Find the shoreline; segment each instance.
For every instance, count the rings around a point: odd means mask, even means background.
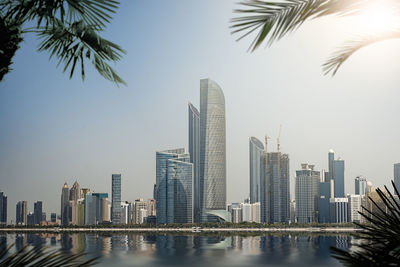
[[[26,232],[49,233],[66,233],[71,232],[82,233],[111,232],[109,233],[128,232],[161,232],[159,233],[168,232],[197,233],[227,232],[241,232],[264,233],[289,233],[293,232],[300,233],[298,232],[317,233],[353,233],[362,232],[363,230],[358,228],[344,227],[328,227],[324,228],[318,227],[311,227],[307,228],[202,228],[198,229],[186,228],[0,228],[0,233],[15,232],[15,233],[19,232],[23,233]]]

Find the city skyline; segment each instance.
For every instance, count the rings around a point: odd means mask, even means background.
[[[14,59],[14,71],[7,75],[0,86],[1,116],[0,188],[8,197],[8,218],[15,218],[15,204],[22,199],[28,201],[28,210],[33,211],[33,203],[39,199],[43,201],[43,208],[46,213],[58,211],[60,186],[66,181],[71,185],[77,178],[82,186],[111,194],[109,177],[113,173],[122,173],[124,183],[122,194],[126,200],[151,197],[155,174],[154,151],[187,146],[187,101],[199,103],[198,80],[207,77],[215,79],[224,90],[226,100],[227,202],[234,202],[248,197],[248,137],[269,134],[273,147],[282,123],[282,150],[290,155],[291,163],[290,183],[293,200],[295,168],[305,161],[315,163],[318,170],[327,169],[326,152],[331,147],[346,160],[345,187],[350,192],[354,187],[354,177],[363,175],[376,186],[388,185],[393,177],[393,164],[399,162],[397,138],[400,132],[393,114],[397,114],[399,93],[396,69],[400,56],[396,52],[383,55],[378,48],[385,47],[385,51],[395,51],[395,43],[371,46],[356,54],[351,62],[347,62],[334,79],[322,76],[320,65],[345,33],[352,18],[344,19],[342,26],[332,26],[329,18],[307,24],[296,33],[268,49],[261,49],[253,54],[246,53],[248,42],[236,42],[228,27],[235,1],[190,3],[168,2],[149,8],[150,2],[122,2],[106,34],[116,41],[129,52],[118,65],[118,72],[128,81],[128,87],[115,88],[89,69],[84,84],[77,78],[70,80],[48,60],[47,54],[35,53],[37,41],[30,34]],[[172,14],[172,19],[155,20],[148,26],[139,26],[149,12],[157,18]],[[320,42],[310,43],[309,37],[318,31],[322,34]],[[133,25],[128,37],[119,25]],[[161,35],[153,35],[154,28],[160,29]],[[298,54],[299,45],[304,53]],[[327,45],[326,49],[321,47],[322,42]],[[187,29],[195,29],[196,35]],[[314,128],[305,127],[308,122]],[[165,119],[174,116],[174,120]],[[207,21],[202,14],[207,14]],[[292,60],[281,60],[288,57]]]

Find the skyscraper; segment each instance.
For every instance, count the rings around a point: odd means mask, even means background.
[[[27,201],[18,201],[18,203],[16,205],[16,224],[25,225],[27,225]]]
[[[111,214],[112,224],[120,224],[121,220],[121,174],[112,174],[112,207]]]
[[[34,203],[34,224],[40,225],[39,224],[41,223],[42,219],[42,212],[43,214],[42,205],[42,201],[38,201]]]
[[[334,180],[334,197],[337,198],[341,198],[345,197],[344,188],[344,177],[345,165],[344,160],[343,160],[340,158],[336,160],[334,160],[334,171],[333,169],[334,175],[333,174]]]
[[[263,156],[265,152],[264,150],[264,146],[261,141],[254,137],[250,137],[249,142],[249,156],[250,162],[249,160],[250,178],[250,203],[255,203],[261,201],[261,185],[262,177],[264,173],[263,169],[264,167],[263,160]]]
[[[330,221],[330,210],[331,182],[325,178],[325,181],[321,181],[320,184],[320,189],[319,210],[319,222],[322,223],[329,223]]]
[[[394,163],[394,182],[396,187],[400,194],[400,163],[396,163],[395,165]]]
[[[193,222],[193,194],[192,190],[193,184],[193,165],[190,161],[190,156],[184,153],[184,149],[176,149],[172,150],[161,151],[156,153],[156,173],[157,203],[156,207],[157,211],[157,223],[189,223]]]
[[[355,194],[358,195],[365,195],[366,188],[367,184],[367,181],[365,177],[361,176],[357,176],[355,179]]]
[[[62,225],[66,225],[69,224],[69,188],[67,183],[65,182],[62,189],[61,200],[61,221]]]
[[[77,181],[75,181],[72,187],[71,187],[69,196],[69,200],[77,202],[76,201],[81,198],[80,193],[81,193],[80,191],[80,187]]]
[[[296,171],[295,199],[296,201],[296,218],[298,223],[307,223],[318,222],[319,212],[318,206],[319,202],[319,192],[320,176],[320,172],[314,170],[314,165],[305,164],[301,164],[303,169]]]
[[[0,192],[0,225],[6,225],[7,223],[7,197],[4,192]]]
[[[203,221],[224,219],[217,214],[223,214],[226,207],[226,136],[225,113],[225,101],[223,92],[217,83],[209,79],[202,79],[200,82],[200,199]],[[229,220],[228,213],[224,217]]]
[[[189,102],[188,108],[189,114],[189,147],[190,161],[193,165],[193,213],[195,223],[200,221],[200,176],[200,114],[198,110]]]
[[[328,153],[328,163],[329,173],[328,171],[329,176],[329,180],[335,179],[334,178],[334,152],[331,148]]]

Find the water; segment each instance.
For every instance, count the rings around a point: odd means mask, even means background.
[[[15,243],[15,249],[19,249],[28,244],[34,246],[46,246],[54,249],[58,249],[64,253],[72,253],[83,252],[88,253],[90,257],[101,256],[98,266],[228,266],[341,266],[340,262],[331,257],[329,247],[333,246],[345,249],[349,249],[355,238],[348,235],[271,234],[254,236],[238,235],[184,235],[160,234],[156,235],[146,234],[78,234],[0,234],[0,246]]]

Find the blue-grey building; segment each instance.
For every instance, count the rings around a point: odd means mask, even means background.
[[[328,178],[329,180],[333,180],[334,178],[334,152],[331,148],[328,153],[328,164],[329,168],[328,175],[329,173]]]
[[[156,215],[156,221],[158,224],[173,223],[193,223],[193,165],[190,161],[190,157],[182,147],[181,149],[176,149],[156,152],[156,190],[157,196]]]
[[[334,179],[334,197],[337,198],[341,198],[345,197],[344,182],[345,163],[344,160],[340,159],[334,160],[334,171],[333,169],[334,175],[333,174]]]
[[[394,163],[394,182],[396,187],[400,194],[400,163],[396,163],[395,165]]]
[[[330,201],[330,222],[333,223],[344,223],[349,222],[349,215],[348,198],[331,198]]]
[[[326,181],[324,182],[320,182],[320,192],[319,211],[319,222],[322,223],[329,223],[330,221],[330,201],[331,185],[330,181]]]
[[[98,202],[97,200],[97,196],[91,193],[89,193],[85,195],[85,225],[95,225],[97,221],[96,216]]]
[[[250,181],[250,203],[261,202],[261,183],[264,178],[264,165],[265,167],[264,158],[265,152],[263,143],[258,139],[254,137],[250,137],[249,142],[249,159]]]
[[[365,195],[366,188],[367,184],[367,181],[365,177],[361,176],[357,176],[355,179],[355,194],[358,195]]]
[[[39,224],[41,223],[42,219],[42,212],[43,214],[42,207],[42,201],[38,201],[34,203],[34,224],[40,225]]]
[[[19,201],[16,205],[16,224],[21,225],[26,225],[27,223],[27,201]]]
[[[0,225],[6,225],[7,223],[7,197],[4,192],[0,192]]]
[[[121,222],[121,174],[112,174],[112,197],[111,216],[112,224],[120,224]]]
[[[198,110],[189,102],[188,112],[189,110],[189,147],[190,161],[193,165],[193,211],[194,221],[199,223],[201,214],[201,209],[200,200],[201,202],[200,193],[200,114]]]

